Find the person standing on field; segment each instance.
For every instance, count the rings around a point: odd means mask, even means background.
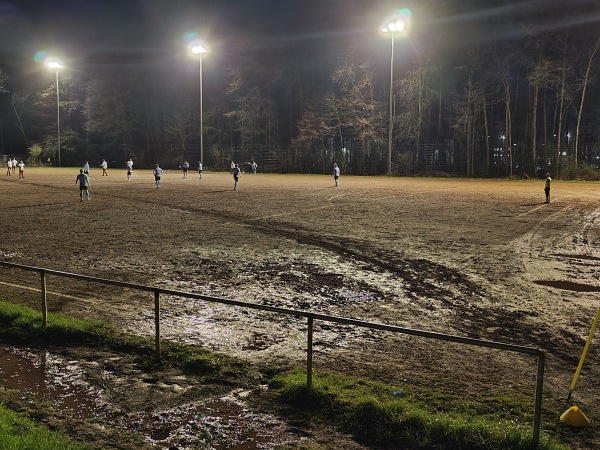
[[[127,168],[127,177],[128,181],[130,181],[132,174],[133,166],[133,162],[131,158],[126,162]]]
[[[12,172],[12,159],[9,158],[7,162],[7,176],[11,176]]]
[[[199,174],[199,178],[202,179],[202,170],[203,172],[202,162],[200,161],[198,161],[198,168]]]
[[[545,203],[550,203],[550,196],[551,182],[552,180],[549,173],[546,174],[545,184],[545,188],[544,188],[546,199]]]
[[[183,172],[183,176],[184,178],[188,177],[189,163],[186,161],[185,160],[182,166]]]
[[[23,161],[21,160],[18,165],[19,169],[19,178],[25,178],[24,173],[24,169],[25,165]]]
[[[160,168],[159,164],[155,164],[155,168],[153,169],[153,173],[154,175],[157,188],[157,189],[160,188],[160,183],[161,177],[163,173],[163,169],[161,168]]]
[[[336,188],[338,185],[340,173],[340,169],[337,164],[338,163],[334,163],[333,176],[335,183]]]
[[[241,169],[240,169],[238,164],[236,164],[232,172],[234,180],[234,190],[237,190],[238,188],[238,181],[241,174]]]
[[[80,189],[80,201],[83,201],[83,193],[85,190],[87,200],[89,201],[90,200],[90,196],[89,187],[90,186],[88,174],[84,173],[84,169],[80,169],[80,173],[79,174],[76,178],[76,184],[79,183]]]
[[[87,160],[83,168],[83,173],[89,176],[89,172],[90,168],[89,163]]]
[[[251,167],[254,175],[256,175],[257,165],[256,161],[253,161]]]
[[[14,174],[18,165],[16,158],[13,157],[12,164],[12,173]]]
[[[103,160],[100,166],[102,169],[102,176],[108,176],[107,171],[107,163],[103,158]]]

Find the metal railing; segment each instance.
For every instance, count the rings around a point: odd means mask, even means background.
[[[272,312],[284,315],[306,318],[308,322],[307,333],[307,357],[306,368],[307,378],[306,385],[307,393],[312,392],[313,352],[313,333],[315,320],[336,323],[421,337],[524,354],[537,357],[536,387],[534,405],[533,442],[534,446],[538,448],[541,423],[542,398],[545,358],[544,352],[536,348],[483,340],[377,323],[284,308],[262,305],[186,292],[147,286],[48,269],[0,261],[0,266],[40,273],[41,287],[41,304],[43,325],[47,326],[47,313],[46,276],[50,275],[127,288],[154,293],[155,349],[157,358],[161,358],[160,331],[160,294],[175,296],[252,309]]]

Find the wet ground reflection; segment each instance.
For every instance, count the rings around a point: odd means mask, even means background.
[[[83,379],[82,375],[75,362],[70,362],[56,356],[45,350],[33,350],[0,345],[0,384],[8,389],[13,389],[33,394],[37,397],[52,403],[54,407],[63,410],[69,410],[77,416],[85,419],[93,416],[96,403],[98,399],[98,392],[94,392]]]
[[[274,416],[256,414],[246,408],[240,398],[244,395],[234,391],[227,396],[202,402],[195,402],[159,411],[119,412],[119,408],[107,401],[102,389],[93,386],[86,382],[84,370],[74,361],[69,361],[46,350],[22,348],[0,343],[0,386],[28,393],[43,401],[51,402],[56,411],[70,411],[76,418],[100,420],[108,426],[137,434],[158,449],[185,449],[189,448],[250,450],[272,448],[275,443],[281,443],[291,438],[284,423]]]

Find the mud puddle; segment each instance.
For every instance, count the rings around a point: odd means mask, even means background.
[[[69,411],[75,416],[85,419],[95,416],[100,393],[91,388],[84,380],[80,370],[75,362],[65,360],[44,350],[32,350],[0,344],[0,385],[8,389],[17,390],[31,394],[44,401],[51,402],[54,408]]]
[[[119,429],[138,435],[156,449],[226,449],[247,450],[264,449],[293,439],[286,424],[274,416],[254,413],[244,406],[244,398],[249,395],[249,391],[234,391],[223,397],[193,402],[175,407],[151,411],[136,411],[125,413],[116,405],[111,404],[102,388],[95,387],[85,379],[85,369],[75,361],[70,361],[46,350],[22,348],[0,343],[0,386],[29,394],[41,401],[50,402],[54,410],[69,412],[75,417],[102,422],[108,427]]]

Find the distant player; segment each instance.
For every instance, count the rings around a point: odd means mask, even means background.
[[[7,162],[7,176],[11,176],[12,172],[13,164],[12,159],[9,158]]]
[[[545,203],[550,203],[550,196],[551,182],[552,180],[549,173],[546,174],[545,184],[545,188],[544,188],[546,199]]]
[[[131,158],[126,162],[127,168],[127,177],[128,181],[130,181],[132,174],[133,166],[133,162]]]
[[[256,161],[253,161],[251,167],[252,170],[254,175],[256,175],[257,165]]]
[[[185,160],[182,166],[183,172],[183,176],[184,178],[188,177],[189,163],[186,161]]]
[[[87,160],[86,163],[84,165],[83,169],[83,173],[89,176],[89,172],[90,168],[89,163]]]
[[[25,165],[23,161],[21,160],[18,165],[19,169],[19,178],[25,178],[24,173],[24,169]]]
[[[80,169],[80,173],[76,178],[76,184],[79,183],[80,189],[80,201],[84,200],[83,199],[83,193],[85,190],[87,200],[89,201],[90,199],[90,195],[89,188],[90,184],[89,179],[89,175],[85,173],[83,169]]]
[[[240,169],[238,164],[236,164],[232,171],[233,176],[234,180],[234,190],[237,190],[238,188],[238,181],[241,174],[241,169]]]
[[[202,179],[202,170],[203,172],[202,162],[200,161],[198,161],[198,166],[199,178]]]
[[[153,173],[154,175],[157,188],[157,189],[160,188],[161,177],[163,173],[163,170],[164,169],[160,168],[159,164],[156,164],[154,170],[153,168]]]
[[[103,158],[103,160],[100,166],[102,169],[102,176],[108,176],[107,169],[107,163]]]
[[[335,183],[336,188],[338,185],[340,173],[340,169],[336,163],[334,163],[333,176]]]

